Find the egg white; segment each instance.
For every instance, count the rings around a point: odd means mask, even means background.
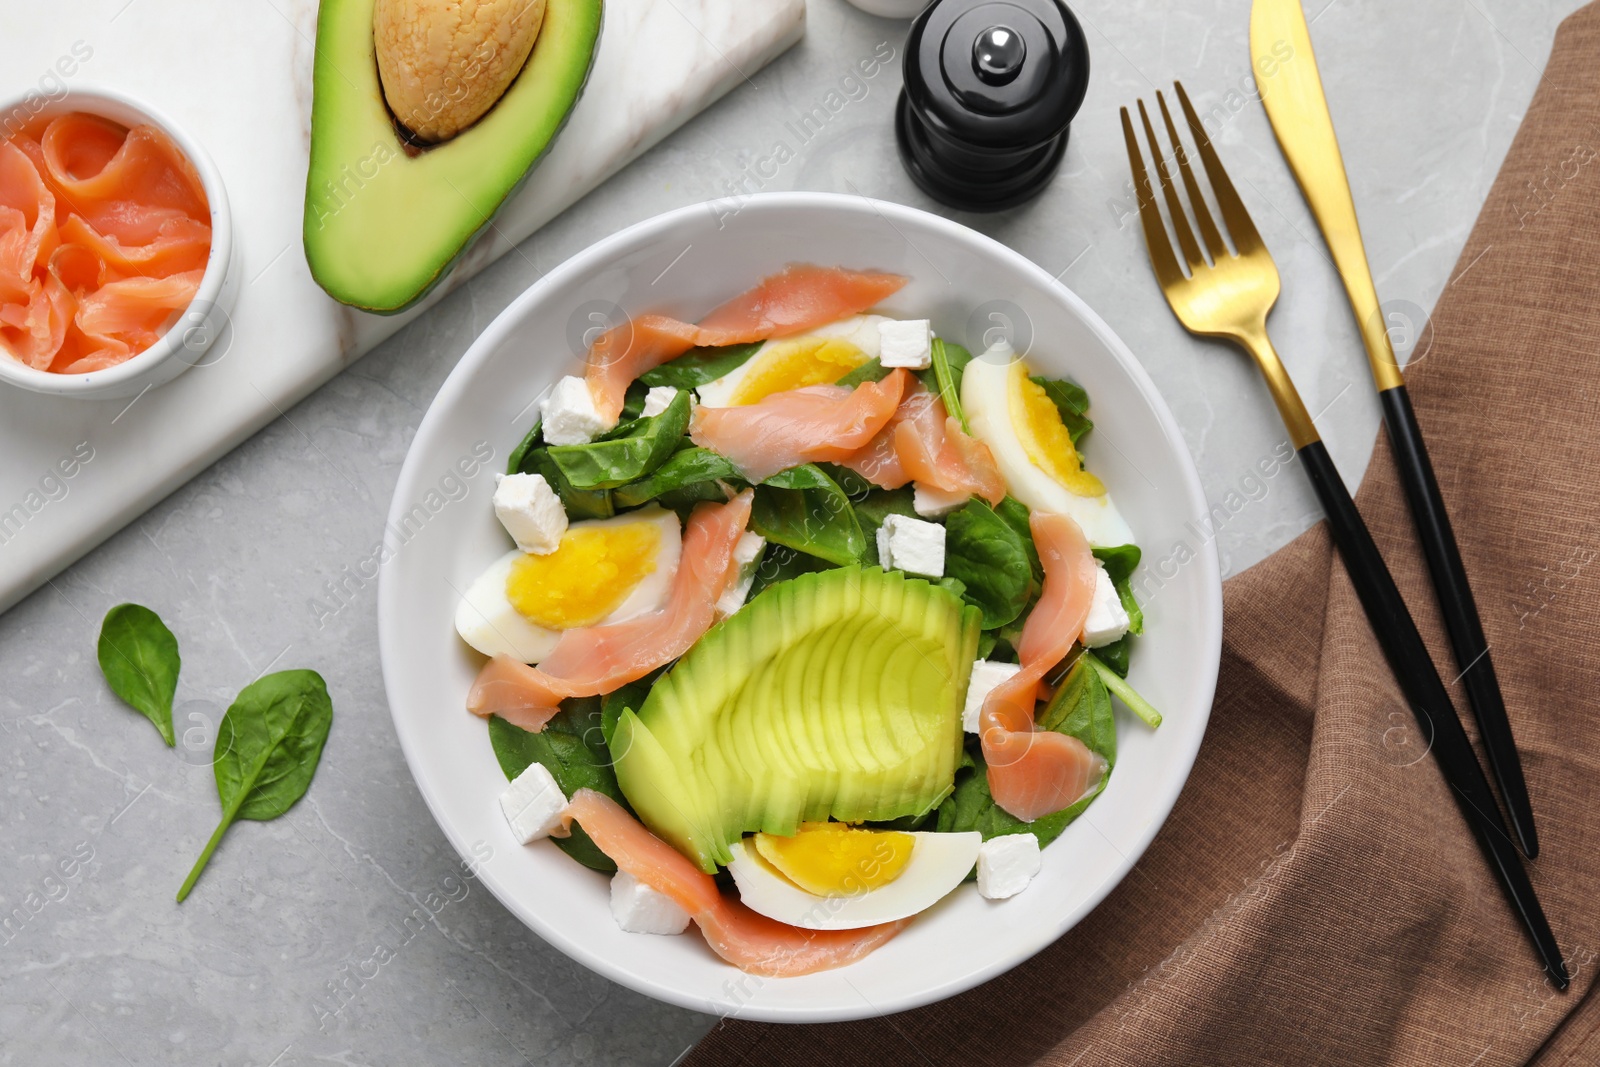
[[[817,930],[853,929],[903,919],[929,908],[959,886],[973,868],[983,838],[979,832],[951,833],[917,832],[911,834],[915,841],[907,864],[895,881],[851,897],[823,897],[808,892],[781,875],[758,854],[753,839],[747,837],[733,847],[733,861],[727,866],[738,888],[742,902],[756,912],[792,926]]]
[[[807,332],[765,342],[745,363],[719,378],[696,389],[701,405],[711,407],[726,407],[747,376],[755,370],[772,347],[810,338],[841,339],[848,341],[867,355],[869,359],[878,357],[881,346],[878,324],[886,317],[879,315],[857,315]]]
[[[1010,368],[1017,356],[1003,341],[968,363],[962,375],[961,402],[974,436],[988,445],[1011,495],[1032,509],[1067,515],[1076,521],[1093,546],[1112,547],[1133,543],[1135,537],[1108,492],[1100,497],[1083,497],[1068,490],[1031,460],[1011,418],[1009,384]]]
[[[458,606],[454,622],[459,635],[473,648],[486,655],[506,654],[524,663],[536,664],[550,654],[563,632],[542,626],[520,614],[508,600],[506,586],[513,564],[525,554],[514,549],[493,563],[472,583]],[[610,518],[572,523],[567,532],[599,527],[629,525],[645,522],[658,524],[661,534],[655,571],[645,576],[622,603],[598,624],[621,622],[665,605],[681,553],[681,530],[676,515],[656,507],[651,507]]]

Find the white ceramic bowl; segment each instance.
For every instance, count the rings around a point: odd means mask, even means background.
[[[857,197],[783,192],[684,208],[635,225],[573,257],[532,286],[488,326],[447,379],[419,427],[400,477],[390,514],[379,596],[381,664],[397,732],[420,791],[446,835],[501,901],[545,940],[601,974],[661,1000],[712,1013],[786,1022],[843,1020],[904,1010],[958,993],[1029,958],[1078,922],[1126,875],[1168,815],[1193,764],[1211,706],[1221,646],[1220,577],[1214,549],[1185,526],[1207,513],[1198,477],[1167,406],[1129,350],[1082,301],[1021,255],[963,226],[914,209]],[[1134,652],[1132,682],[1166,714],[1158,732],[1119,711],[1119,761],[1104,795],[1045,852],[1042,872],[1025,892],[1005,902],[989,902],[965,885],[876,953],[846,968],[799,978],[762,981],[715,958],[695,931],[672,938],[623,933],[609,914],[607,877],[577,865],[548,840],[524,848],[512,838],[496,800],[505,786],[482,722],[464,710],[465,694],[481,661],[455,635],[451,621],[461,592],[509,543],[491,511],[492,478],[534,418],[530,403],[556,376],[578,372],[584,329],[605,323],[608,307],[669,312],[691,320],[793,260],[901,272],[913,280],[884,309],[908,317],[930,316],[940,334],[976,347],[983,332],[1010,329],[1041,371],[1073,377],[1089,390],[1096,428],[1085,444],[1092,468],[1107,482],[1144,548],[1147,627]]]
[[[161,385],[203,361],[209,348],[226,328],[239,285],[238,250],[232,231],[229,204],[221,174],[198,141],[158,110],[121,91],[104,87],[74,87],[46,96],[36,90],[0,103],[0,137],[6,133],[6,124],[79,111],[99,115],[129,127],[148,123],[165,131],[198,172],[208,200],[212,233],[210,253],[199,290],[189,307],[155,344],[120,364],[104,370],[80,374],[59,374],[36,370],[0,353],[0,381],[39,393],[93,399],[133,396],[148,388]]]

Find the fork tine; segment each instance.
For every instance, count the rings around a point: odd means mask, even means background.
[[[1147,247],[1158,282],[1163,288],[1185,280],[1185,276],[1174,255],[1144,163],[1128,109],[1124,107],[1120,109],[1125,141],[1136,190],[1136,198]]]
[[[1170,176],[1168,168],[1163,165],[1163,153],[1142,98],[1138,106],[1143,126],[1153,159],[1152,165],[1157,174],[1179,244],[1192,272],[1204,269],[1207,265],[1196,242]]]
[[[1202,161],[1232,239],[1240,254],[1264,250],[1264,245],[1246,209],[1229,178],[1181,82],[1175,82],[1176,91],[1190,129],[1195,138]]]
[[[1189,197],[1198,227],[1213,262],[1228,256],[1228,251],[1217,228],[1192,170],[1183,141],[1179,134],[1163,94],[1159,90],[1156,95],[1160,112],[1168,135],[1173,145],[1178,168]]]

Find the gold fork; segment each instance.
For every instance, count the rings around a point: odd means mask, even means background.
[[[1191,333],[1232,340],[1252,356],[1260,370],[1329,521],[1330,532],[1375,634],[1470,829],[1531,937],[1555,985],[1565,990],[1569,979],[1553,935],[1505,825],[1485,775],[1441,679],[1387,567],[1268,336],[1265,321],[1281,290],[1277,268],[1221,163],[1181,83],[1175,83],[1177,96],[1235,250],[1230,252],[1204,198],[1164,96],[1157,92],[1157,104],[1205,251],[1190,225],[1143,100],[1137,106],[1171,224],[1188,271],[1179,262],[1170,241],[1127,107],[1120,112],[1146,243],[1158,283],[1176,316]]]

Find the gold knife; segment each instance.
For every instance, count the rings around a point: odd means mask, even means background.
[[[1266,111],[1281,148],[1330,249],[1359,326],[1412,515],[1419,534],[1465,688],[1515,833],[1525,854],[1532,858],[1539,851],[1533,813],[1515,743],[1479,616],[1450,523],[1387,330],[1373,282],[1344,165],[1312,47],[1309,29],[1299,0],[1253,0],[1250,31],[1252,69]]]

